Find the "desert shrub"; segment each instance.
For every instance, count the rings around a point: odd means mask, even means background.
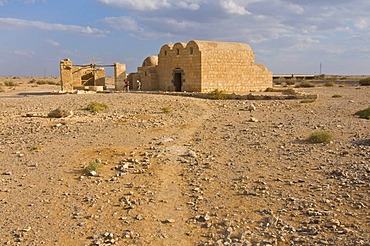
[[[293,88],[283,89],[277,89],[270,87],[269,87],[265,89],[265,92],[280,92],[287,95],[295,95],[296,93],[296,92]]]
[[[6,81],[5,80],[4,85],[10,87],[16,86],[16,83],[12,81]]]
[[[296,81],[294,80],[286,80],[286,84],[289,85],[295,85],[296,83]]]
[[[369,77],[359,80],[359,84],[362,86],[370,86],[370,77]]]
[[[363,119],[369,119],[370,121],[370,107],[367,108],[363,110],[361,110],[355,113],[355,115],[356,115]]]
[[[221,90],[216,89],[216,90],[213,91],[208,94],[208,98],[210,99],[217,100],[223,100],[227,99],[227,95]]]
[[[171,113],[173,110],[173,108],[169,106],[162,108],[162,111],[165,113]]]
[[[43,80],[38,80],[37,79],[36,84],[40,85],[44,85],[48,83],[47,82]]]
[[[291,95],[296,95],[296,91],[292,88],[287,89],[282,90],[280,91],[284,94]]]
[[[295,86],[298,88],[306,88],[315,87],[315,84],[311,82],[305,81]]]
[[[271,87],[269,87],[265,89],[265,92],[277,92],[277,90]]]
[[[329,81],[325,83],[324,86],[329,87],[333,87],[337,84],[336,83],[332,81]]]
[[[54,85],[57,83],[55,81],[47,80],[38,80],[37,79],[36,84],[40,85],[44,85],[49,84],[50,85]]]
[[[346,87],[344,86],[346,85],[342,84],[338,86],[341,88]]]
[[[312,132],[307,139],[308,142],[313,143],[328,143],[333,140],[333,136],[330,132],[326,131],[314,131],[316,132]]]
[[[36,83],[36,80],[34,79],[32,79],[27,83],[31,84]]]
[[[283,84],[284,80],[278,79],[279,80],[274,80],[273,83],[277,85],[279,85]]]
[[[301,103],[312,103],[316,101],[315,99],[304,99],[299,102]]]
[[[98,169],[102,166],[102,162],[99,160],[93,160],[92,162],[91,160],[87,167],[86,165],[85,170],[86,173],[90,174],[92,172],[98,173]]]
[[[97,113],[101,111],[105,110],[109,107],[106,104],[97,102],[92,102],[90,103],[89,103],[85,109],[91,112],[96,113]]]

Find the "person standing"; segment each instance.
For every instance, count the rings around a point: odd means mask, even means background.
[[[125,79],[124,83],[124,87],[126,92],[129,92],[129,83],[127,79]]]
[[[141,81],[139,80],[137,80],[137,90],[140,91],[141,91]]]

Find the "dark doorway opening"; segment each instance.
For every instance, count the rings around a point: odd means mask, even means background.
[[[174,81],[175,91],[177,92],[181,92],[182,90],[182,71],[176,71],[175,69],[174,74]]]

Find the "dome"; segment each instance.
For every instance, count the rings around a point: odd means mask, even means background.
[[[156,56],[150,56],[146,58],[143,62],[142,67],[146,67],[159,65],[158,64],[158,57]]]

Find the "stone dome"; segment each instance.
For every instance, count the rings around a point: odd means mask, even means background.
[[[143,62],[142,67],[146,67],[159,65],[158,64],[158,57],[156,56],[150,56],[146,58]]]

